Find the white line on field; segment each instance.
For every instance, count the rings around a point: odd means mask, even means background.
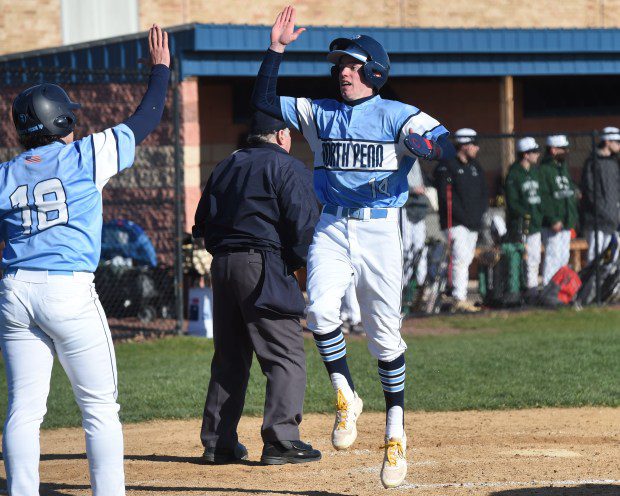
[[[518,482],[514,481],[498,482],[474,482],[452,483],[418,484],[405,484],[398,487],[399,490],[416,489],[451,488],[467,488],[490,487],[510,487],[546,486],[574,486],[588,484],[619,484],[620,480],[573,480],[537,481],[533,480],[528,482]]]

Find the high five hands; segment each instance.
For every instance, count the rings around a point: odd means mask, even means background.
[[[153,24],[148,33],[149,53],[150,55],[149,62],[152,66],[160,64],[170,67],[170,54],[168,44],[168,34],[160,28],[157,24]]]
[[[285,47],[297,39],[305,30],[305,28],[299,28],[295,31],[295,21],[296,19],[295,8],[289,5],[283,11],[279,13],[273,26],[271,32],[271,42],[270,49],[276,52],[283,53],[285,49]]]

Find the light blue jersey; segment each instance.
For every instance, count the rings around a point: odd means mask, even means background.
[[[0,233],[5,245],[2,261],[2,269],[56,270],[94,272],[99,262],[101,247],[102,213],[102,189],[111,177],[134,164],[135,142],[133,132],[124,123],[66,145],[58,142],[24,152],[8,162],[0,164]]]
[[[331,99],[313,100],[304,98],[280,97],[282,114],[287,124],[302,132],[309,144],[314,156],[314,184],[317,195],[321,203],[347,207],[399,207],[405,204],[408,194],[407,174],[417,158],[404,146],[404,140],[410,130],[434,141],[439,137],[448,133],[447,129],[436,120],[413,106],[376,96],[354,107]]]

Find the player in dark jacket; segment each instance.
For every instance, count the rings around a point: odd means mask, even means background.
[[[518,160],[510,167],[505,183],[506,213],[509,238],[514,241],[523,241],[526,247],[527,259],[527,288],[532,289],[538,287],[538,277],[541,258],[541,236],[542,214],[539,179],[539,173],[536,164],[540,156],[539,147],[534,138],[526,137],[517,141]]]
[[[458,130],[455,134],[457,153],[455,158],[441,161],[435,169],[435,183],[437,188],[439,201],[440,223],[451,243],[453,296],[455,300],[455,310],[472,312],[479,309],[466,300],[469,266],[473,259],[479,231],[482,225],[482,218],[488,207],[488,190],[483,170],[476,159],[479,149],[476,139],[477,134],[473,129],[466,128]],[[449,185],[451,185],[451,197],[449,202]],[[451,212],[451,225],[449,225],[449,212]]]
[[[321,459],[321,452],[300,441],[298,425],[301,421],[306,380],[305,356],[300,318],[306,304],[293,272],[304,265],[318,215],[318,208],[310,173],[300,161],[289,155],[291,141],[290,132],[285,123],[258,111],[254,117],[248,147],[235,152],[216,166],[201,197],[195,216],[194,237],[204,237],[207,250],[214,256],[211,269],[214,301],[214,353],[201,433],[205,462],[224,463],[247,458],[247,450],[238,442],[237,428],[243,409],[253,353],[257,355],[262,370],[267,379],[264,419],[261,433],[264,443],[261,461],[267,464],[299,463]]]
[[[569,174],[566,164],[569,144],[566,135],[555,135],[547,137],[547,153],[541,163],[539,176],[543,215],[542,227],[543,225],[542,239],[545,249],[545,258],[543,266],[543,285],[547,284],[558,270],[569,262],[570,252],[570,230],[575,227],[578,217],[576,197],[577,189]]]
[[[620,218],[620,170],[617,155],[620,150],[620,130],[615,127],[605,127],[601,134],[601,140],[597,147],[595,160],[588,156],[583,167],[581,186],[583,197],[582,203],[584,228],[585,234],[589,244],[588,261],[592,261],[596,255],[596,249],[595,236],[598,237],[598,247],[599,253],[605,249],[618,229]]]

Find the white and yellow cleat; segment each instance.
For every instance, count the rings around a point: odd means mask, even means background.
[[[404,482],[407,472],[406,447],[406,434],[402,439],[392,438],[386,439],[383,447],[385,451],[384,455],[384,459],[381,471],[381,482],[385,488],[392,488],[400,486]]]
[[[336,416],[332,436],[332,443],[335,449],[342,450],[349,448],[354,442],[357,436],[357,430],[356,423],[363,409],[363,402],[356,392],[353,393],[353,400],[347,401],[341,389],[338,389],[337,393],[336,410]]]

